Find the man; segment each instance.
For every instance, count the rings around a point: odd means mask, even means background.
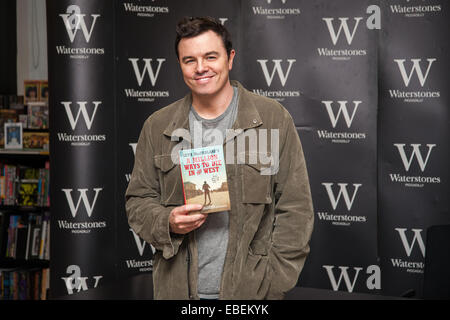
[[[205,199],[204,200],[204,205],[208,205],[211,204],[210,190],[210,186],[208,185],[206,181],[205,180],[203,185],[202,188],[204,192]],[[209,200],[208,204],[206,204],[207,196]]]
[[[301,144],[290,114],[277,101],[248,92],[238,81],[230,81],[229,76],[235,54],[228,31],[216,20],[209,18],[186,18],[178,23],[175,48],[184,80],[191,91],[186,97],[152,114],[145,122],[138,141],[134,167],[126,194],[126,208],[129,224],[138,235],[156,248],[153,270],[154,296],[158,299],[282,299],[287,291],[295,286],[309,250],[309,241],[313,226],[313,211],[308,177]],[[173,151],[182,139],[192,146],[206,146],[212,144],[223,144],[224,148],[231,210],[207,215],[201,212],[202,205],[184,205],[180,168],[172,159]],[[254,145],[247,144],[236,152],[232,143],[252,130],[256,133],[274,130],[279,140],[269,141],[277,164],[271,175],[267,175],[267,163]],[[190,137],[176,135],[181,130],[190,133]],[[257,161],[248,161],[255,153]],[[222,139],[217,138],[217,132],[222,133]]]

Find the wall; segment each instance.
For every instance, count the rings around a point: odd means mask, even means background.
[[[45,1],[33,0],[16,0],[17,10],[17,95],[24,95],[24,80],[48,80],[47,36],[46,13],[46,5]]]

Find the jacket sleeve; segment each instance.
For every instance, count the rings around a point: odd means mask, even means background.
[[[284,139],[280,141],[280,154],[279,169],[275,177],[275,206],[274,227],[272,237],[272,247],[269,253],[269,263],[272,270],[272,280],[266,299],[282,299],[285,293],[295,286],[310,249],[309,242],[312,233],[314,217],[308,174],[300,139],[291,116],[286,112],[284,123],[286,127]]]
[[[165,259],[169,259],[177,253],[184,236],[171,233],[169,229],[169,215],[174,206],[164,206],[160,204],[161,193],[159,179],[157,170],[154,165],[154,150],[150,138],[150,131],[151,123],[149,118],[145,123],[140,135],[136,148],[134,167],[131,176],[125,195],[127,219],[130,226],[136,234],[162,252]]]

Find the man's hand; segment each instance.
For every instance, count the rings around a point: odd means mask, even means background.
[[[184,234],[188,233],[193,230],[199,228],[204,222],[206,220],[207,214],[199,213],[203,206],[199,204],[187,204],[189,205],[180,206],[173,209],[170,214],[169,219],[170,231],[174,233],[180,234]]]

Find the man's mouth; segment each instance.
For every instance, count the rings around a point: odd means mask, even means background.
[[[204,76],[200,76],[194,77],[194,80],[199,83],[205,83],[209,82],[210,78],[211,80],[213,76],[214,78],[214,75],[202,75]]]

